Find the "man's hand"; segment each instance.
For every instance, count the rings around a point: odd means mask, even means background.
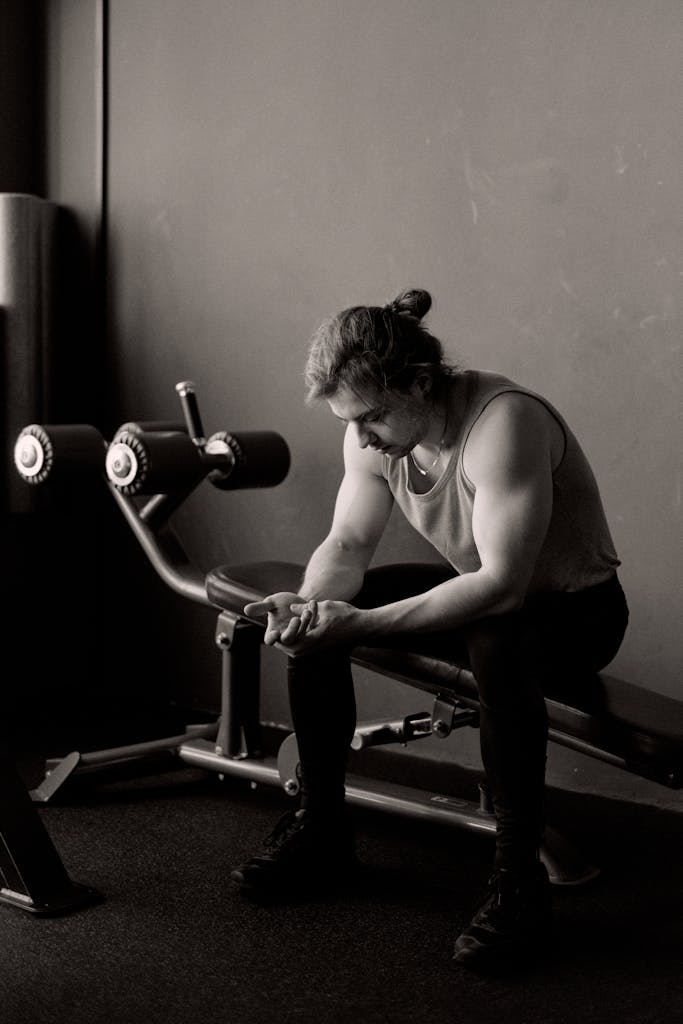
[[[317,602],[313,601],[306,602],[301,596],[292,592],[278,592],[260,601],[247,604],[243,612],[250,617],[260,617],[267,614],[267,624],[264,641],[268,646],[278,643],[288,646],[294,644],[303,637],[315,618]],[[297,612],[293,612],[293,607],[299,608]]]
[[[335,646],[353,645],[362,639],[360,626],[362,614],[357,608],[343,601],[318,601],[314,599],[306,600],[300,595],[289,592],[280,592],[245,606],[244,613],[252,618],[267,615],[267,624],[264,641],[268,645],[280,644],[293,654],[307,653]]]
[[[300,654],[315,652],[333,647],[353,646],[361,641],[363,612],[346,602],[329,600],[304,602],[299,599],[291,604],[290,609],[293,616],[292,622],[300,621],[303,627],[290,638],[281,640],[293,653]]]

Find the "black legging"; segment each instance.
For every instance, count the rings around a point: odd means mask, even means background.
[[[580,592],[554,592],[532,595],[518,612],[485,617],[454,631],[394,636],[376,641],[376,645],[443,655],[472,670],[479,690],[481,756],[496,817],[496,866],[520,866],[537,857],[544,829],[544,788],[548,723],[544,694],[587,708],[600,700],[597,672],[612,660],[622,640],[629,617],[625,596],[615,574],[610,580]],[[355,698],[348,649],[341,648],[318,655],[289,658],[288,673],[290,707],[299,750],[303,806],[334,814],[344,800],[344,785],[349,748],[356,726]],[[424,592],[456,575],[450,568],[436,565],[409,564],[378,567],[367,572],[363,587],[353,602],[358,607],[375,607]]]

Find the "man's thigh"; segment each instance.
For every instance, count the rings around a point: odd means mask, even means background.
[[[352,603],[359,608],[373,608],[422,594],[439,585],[455,578],[458,574],[451,566],[441,563],[391,563],[370,569],[366,574],[363,587]],[[365,646],[383,647],[413,652],[447,660],[466,667],[469,663],[465,633],[461,630],[451,630],[442,632],[414,633],[408,632],[375,639]]]
[[[367,571],[362,588],[351,603],[360,608],[373,608],[421,594],[457,576],[455,570],[446,564],[414,563],[392,563],[371,568]]]

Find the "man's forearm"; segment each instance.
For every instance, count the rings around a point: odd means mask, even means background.
[[[308,563],[300,590],[301,596],[305,599],[350,601],[361,589],[369,558],[364,551],[351,549],[329,537],[314,551]]]
[[[358,616],[359,639],[373,639],[394,634],[426,633],[458,628],[476,619],[489,615],[496,615],[511,611],[519,607],[520,597],[508,588],[481,571],[462,575],[420,595],[372,609],[359,611]]]

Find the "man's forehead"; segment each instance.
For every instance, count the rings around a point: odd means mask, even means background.
[[[383,397],[378,394],[370,394],[362,397],[345,387],[341,387],[334,395],[328,398],[328,404],[333,414],[339,418],[348,421],[361,419],[371,412],[384,408]]]

